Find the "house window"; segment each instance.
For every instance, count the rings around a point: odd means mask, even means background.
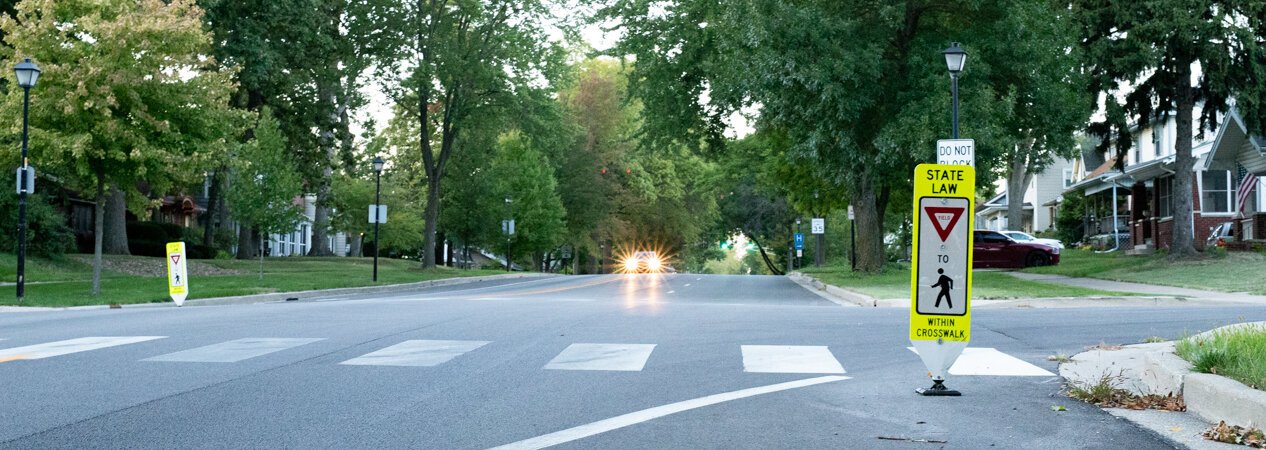
[[[1073,179],[1073,169],[1069,168],[1065,168],[1063,171],[1063,186],[1065,189],[1071,186],[1075,183]]]
[[[1172,193],[1172,177],[1167,177],[1157,180],[1156,187],[1158,194],[1159,217],[1168,217],[1172,216],[1172,202],[1173,198]]]
[[[1201,194],[1201,211],[1208,213],[1231,213],[1232,197],[1233,192],[1231,189],[1230,172],[1223,170],[1208,170],[1201,174],[1202,187]]]

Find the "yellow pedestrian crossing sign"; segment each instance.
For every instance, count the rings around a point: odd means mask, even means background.
[[[172,242],[166,244],[166,260],[169,285],[169,294],[177,306],[182,306],[188,294],[188,284],[187,255],[184,242]]]
[[[972,285],[972,220],[974,208],[975,172],[971,166],[923,164],[915,170],[915,193],[911,290],[912,296],[910,330],[910,340],[923,340],[968,341],[970,337],[970,297]]]
[[[975,169],[965,165],[921,164],[914,171],[914,208],[909,339],[935,382],[932,387],[915,391],[924,395],[959,395],[958,391],[948,389],[943,385],[944,376],[970,340],[974,200],[975,196]]]

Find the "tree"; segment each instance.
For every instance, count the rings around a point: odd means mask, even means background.
[[[564,218],[566,214],[557,190],[557,184],[552,170],[542,152],[532,147],[520,133],[511,132],[499,139],[496,158],[493,162],[490,175],[497,185],[498,199],[510,198],[510,217],[516,221],[515,235],[511,238],[515,253],[531,255],[535,267],[541,268],[542,254],[554,250],[563,240],[565,229]]]
[[[1173,209],[1175,218],[1193,217],[1194,203],[1192,195],[1195,159],[1192,154],[1193,137],[1215,129],[1220,115],[1228,109],[1231,97],[1239,93],[1247,115],[1260,118],[1263,111],[1261,89],[1251,83],[1261,81],[1266,48],[1261,37],[1266,8],[1261,2],[1245,0],[1163,0],[1148,2],[1109,2],[1079,0],[1072,3],[1081,25],[1082,43],[1088,57],[1087,68],[1092,75],[1091,92],[1107,97],[1106,119],[1091,125],[1090,131],[1103,139],[1099,151],[1114,148],[1121,166],[1132,144],[1127,116],[1141,126],[1174,115],[1176,132]],[[1170,254],[1171,258],[1187,258],[1196,254],[1194,224],[1186,219],[1174,221]],[[1122,105],[1114,96],[1122,83],[1129,86]],[[1195,117],[1196,105],[1200,105],[1199,118]]]
[[[382,73],[388,73],[385,87],[392,99],[417,126],[416,140],[426,184],[425,243],[422,260],[424,269],[434,267],[437,228],[442,196],[442,182],[458,136],[479,121],[488,119],[488,111],[514,107],[514,99],[528,92],[547,90],[542,82],[549,82],[561,66],[564,54],[558,46],[548,41],[543,24],[551,22],[549,6],[540,0],[523,0],[496,2],[416,0],[409,2],[387,2],[368,15],[377,20],[374,28],[381,31],[379,45],[391,51]]]
[[[263,108],[254,127],[254,139],[239,147],[239,151],[231,158],[232,174],[227,196],[232,208],[232,215],[244,226],[256,230],[261,236],[261,248],[268,235],[292,232],[302,219],[302,209],[294,200],[301,194],[301,177],[294,169],[285,138],[280,129],[278,121],[273,117],[269,108]],[[262,269],[263,253],[262,248],[259,255],[261,263],[260,276],[262,280]]]
[[[1001,168],[1007,180],[1008,206],[1007,214],[1009,227],[1018,230],[1022,222],[1024,194],[1034,177],[1044,171],[1056,157],[1073,158],[1081,150],[1074,140],[1074,134],[1084,127],[1091,111],[1091,98],[1083,88],[1089,81],[1080,68],[1082,58],[1073,15],[1057,3],[1042,1],[1015,2],[1009,13],[987,29],[990,35],[1006,37],[983,41],[981,49],[997,60],[1011,63],[994,65],[988,74],[989,82],[1008,105],[1009,113],[1003,120],[998,144],[1005,164]]]
[[[599,14],[599,20],[614,20],[627,33],[612,55],[634,54],[636,60],[630,76],[632,93],[646,104],[644,132],[661,140],[674,140],[712,152],[723,152],[724,118],[745,107],[760,108],[757,126],[784,131],[792,145],[787,157],[819,165],[821,182],[847,189],[856,211],[858,267],[871,272],[884,265],[884,218],[895,190],[909,190],[913,165],[932,160],[935,139],[949,135],[949,91],[941,50],[957,36],[986,36],[977,24],[997,23],[1015,2],[854,0],[850,1],[696,0],[670,4],[649,0],[614,0]],[[965,136],[976,138],[978,171],[990,172],[1000,148],[1000,120],[1009,112],[987,81],[994,57],[981,51],[961,84]]]
[[[233,71],[218,67],[211,57],[211,38],[201,27],[202,11],[189,0],[132,0],[78,1],[25,0],[18,5],[17,15],[0,18],[8,47],[0,49],[1,60],[10,67],[23,57],[32,57],[43,70],[30,112],[32,158],[72,187],[83,190],[95,189],[96,213],[92,294],[99,292],[107,187],[130,192],[142,180],[157,192],[197,177],[199,163],[226,147],[226,138],[239,132],[242,115],[228,107]],[[10,88],[4,104],[9,111],[21,110],[22,90]],[[20,117],[6,122],[9,135],[20,133]]]

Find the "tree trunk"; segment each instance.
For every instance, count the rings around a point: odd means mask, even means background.
[[[1007,214],[1008,222],[1006,228],[1012,230],[1021,230],[1023,226],[1023,205],[1027,188],[1032,180],[1032,175],[1028,168],[1032,153],[1034,142],[1033,138],[1026,138],[1012,153],[1009,163],[1007,183]]]
[[[1177,100],[1176,123],[1176,159],[1173,192],[1174,215],[1170,257],[1174,259],[1190,258],[1196,255],[1194,244],[1193,214],[1194,206],[1193,202],[1194,160],[1192,152],[1194,98],[1190,82],[1190,65],[1178,64],[1179,69],[1175,79],[1182,84]],[[1114,215],[1116,205],[1112,205]]]
[[[100,294],[101,273],[103,264],[102,255],[103,251],[104,223],[105,210],[104,205],[106,201],[105,190],[105,178],[103,170],[98,169],[97,174],[97,186],[94,209],[95,209],[94,220],[94,246],[93,269],[91,288],[91,294],[94,298]]]
[[[759,251],[767,267],[773,275],[783,275],[783,274],[772,261],[764,248],[754,236],[746,233],[743,233],[753,242]]]
[[[882,195],[877,195],[873,182],[867,179],[868,175],[862,174],[855,184],[855,226],[857,231],[856,244],[857,271],[876,272],[882,270],[886,261],[883,240],[884,233],[882,219],[886,201]]]
[[[104,232],[102,250],[103,254],[122,255],[130,255],[126,230],[126,194],[116,186],[110,186],[109,195],[105,203]]]
[[[362,246],[364,235],[359,233],[349,236],[349,246],[348,257],[363,257],[363,246]]]
[[[427,200],[424,215],[424,239],[422,261],[424,269],[430,269],[435,267],[435,249],[440,200],[439,191],[439,181],[437,176],[429,176],[427,181],[428,185],[427,194]]]
[[[255,252],[257,246],[255,242],[255,232],[251,227],[243,226],[239,227],[238,243],[237,250],[236,259],[243,260],[253,259]]]

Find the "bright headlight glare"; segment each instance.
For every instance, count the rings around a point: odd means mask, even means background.
[[[629,258],[624,261],[624,267],[628,270],[635,270],[637,267],[637,260],[634,258]]]
[[[656,258],[651,258],[648,263],[648,267],[653,270],[658,270],[662,265],[662,263],[660,259]]]

